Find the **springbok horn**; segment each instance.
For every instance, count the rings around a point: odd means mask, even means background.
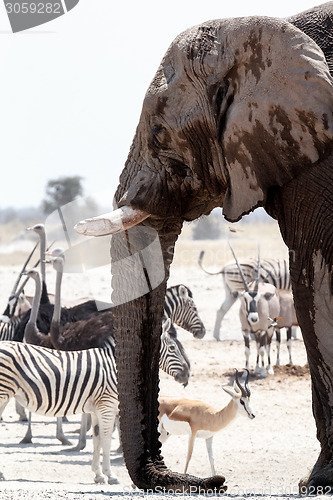
[[[76,232],[88,236],[100,236],[118,233],[128,229],[138,224],[149,217],[150,214],[142,210],[132,208],[128,206],[124,206],[112,212],[95,217],[83,220],[77,223],[74,228]]]
[[[236,384],[239,388],[242,394],[242,396],[246,396],[246,392],[244,388],[241,385],[239,379],[239,373],[237,369],[235,367],[235,380]]]
[[[247,372],[247,374],[244,386],[245,386],[246,393],[247,397],[250,397],[251,393],[251,392],[248,386],[249,376],[249,370],[247,369],[243,370]]]
[[[240,265],[233,249],[229,241],[228,243],[230,248],[237,265],[238,268],[246,291],[249,292],[249,287],[244,275],[244,274]]]
[[[254,292],[256,293],[258,290],[259,283],[260,277],[260,265],[261,267],[260,258],[260,248],[258,244],[258,265],[257,278],[255,283]]]
[[[245,369],[244,371],[248,372],[246,378],[245,383],[243,388],[239,380],[239,373],[237,369],[235,367],[235,381],[237,385],[241,391],[243,397],[250,397],[251,393],[249,387],[248,388],[249,374],[249,370]]]

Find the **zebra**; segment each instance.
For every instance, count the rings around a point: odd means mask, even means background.
[[[26,283],[26,281],[22,284],[18,290],[17,290],[20,280],[24,273],[25,269],[38,245],[37,243],[26,260],[22,268],[10,294],[7,305],[4,312],[0,317],[0,340],[13,340],[16,328],[20,321],[21,316],[30,309],[31,305],[29,301],[26,297],[23,290]]]
[[[190,375],[190,364],[183,347],[179,340],[170,336],[169,331],[171,324],[170,318],[168,318],[162,325],[161,344],[160,349],[159,368],[173,377],[176,382],[182,383],[185,388],[187,386]],[[63,450],[66,452],[80,451],[84,449],[86,445],[86,433],[90,426],[89,417],[83,413],[81,421],[80,433],[78,443],[74,447]],[[122,451],[121,443],[119,447],[116,451],[120,454]],[[119,424],[118,422],[118,432],[120,436]]]
[[[31,305],[27,299],[22,291],[17,294],[11,294],[8,300],[8,303],[4,312],[0,317],[0,340],[13,340],[15,334],[16,326],[21,322],[21,317],[24,313],[30,309]]]
[[[25,312],[30,308],[30,304],[25,297],[24,293],[19,293],[19,295],[10,295],[7,306],[2,316],[0,316],[0,341],[10,341],[14,339],[16,329],[19,324],[21,320],[21,315]],[[27,421],[27,417],[23,408],[16,402],[16,412],[18,413],[20,421],[25,422]]]
[[[102,471],[107,478],[109,484],[119,484],[118,478],[111,472],[110,459],[110,451],[111,437],[118,408],[118,402],[116,368],[114,353],[114,344],[111,338],[102,348],[96,348],[79,351],[59,351],[29,344],[10,341],[3,341],[0,345],[0,417],[9,400],[12,396],[23,406],[29,410],[45,416],[60,417],[83,413],[91,413],[93,433],[93,455],[91,468],[95,474],[94,483],[105,483]],[[100,464],[100,449],[103,453],[102,470]]]
[[[217,311],[213,334],[214,338],[220,342],[220,329],[222,321],[225,315],[238,298],[240,293],[244,290],[243,280],[238,269],[237,264],[233,261],[227,264],[219,272],[212,273],[204,269],[202,262],[204,255],[204,251],[201,251],[199,257],[198,264],[205,273],[212,275],[221,274],[225,289],[225,300]],[[261,259],[260,274],[260,281],[274,285],[277,290],[291,290],[291,286],[288,261],[285,259],[271,258]],[[258,261],[254,258],[247,258],[240,261],[240,265],[243,271],[244,277],[249,285],[256,280],[258,267]]]
[[[199,339],[203,338],[206,332],[205,327],[199,315],[193,299],[193,295],[190,289],[184,285],[180,284],[167,288],[165,298],[164,305],[163,322],[168,318],[170,318],[172,323],[169,330],[169,334],[175,338],[177,334],[173,324],[174,323],[186,330],[192,333],[195,338]]]
[[[15,332],[15,330],[21,319],[17,316],[12,316],[14,317],[8,318],[8,321],[0,320],[0,341],[4,341],[13,340]]]
[[[162,325],[162,329],[160,353],[159,364],[159,368],[173,377],[175,381],[181,383],[185,387],[187,386],[190,374],[190,362],[186,354],[184,347],[178,339],[173,337],[170,333],[172,323],[170,318],[167,318]]]

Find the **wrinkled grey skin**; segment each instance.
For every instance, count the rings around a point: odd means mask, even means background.
[[[157,429],[158,361],[160,332],[166,283],[175,243],[184,221],[193,220],[219,206],[229,221],[235,221],[258,206],[263,206],[278,220],[284,240],[291,251],[291,273],[297,314],[307,350],[313,385],[313,407],[322,451],[308,483],[309,487],[333,485],[333,244],[333,100],[332,79],[323,54],[316,43],[294,26],[283,20],[253,17],[209,22],[190,29],[178,36],[168,50],[145,96],[141,117],[116,195],[117,205],[143,209],[152,215],[140,226],[114,236],[111,243],[113,302],[127,302],[127,284],[145,279],[131,264],[116,265],[128,255],[130,241],[132,253],[150,244],[138,230],[144,226],[158,231],[164,257],[165,281],[145,295],[117,307],[116,318],[117,361],[121,424],[125,461],[133,481],[139,488],[206,489],[223,487],[224,477],[202,479],[174,473],[165,467],[161,457]]]
[[[320,5],[299,14],[287,18],[288,21],[300,29],[314,40],[321,48],[325,55],[331,74],[333,74],[333,1]]]

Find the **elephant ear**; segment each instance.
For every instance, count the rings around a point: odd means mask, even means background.
[[[265,205],[268,191],[272,186],[282,186],[314,164],[332,153],[333,125],[333,101],[332,80],[323,54],[318,46],[306,35],[290,24],[264,18],[258,26],[253,26],[246,34],[248,42],[239,42],[239,58],[224,80],[229,86],[228,94],[232,93],[232,99],[223,116],[222,145],[225,157],[228,185],[223,206],[223,212],[228,221],[236,221],[256,207]],[[244,40],[244,28],[238,39],[236,28],[233,32],[234,40]]]

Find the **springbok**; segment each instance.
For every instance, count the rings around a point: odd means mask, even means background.
[[[231,396],[231,399],[227,405],[221,409],[217,409],[203,401],[186,399],[176,399],[168,397],[159,397],[159,425],[160,439],[161,443],[165,442],[171,434],[178,435],[189,434],[188,449],[184,473],[186,473],[191,459],[196,437],[205,439],[211,470],[212,476],[216,475],[214,463],[212,444],[214,435],[220,431],[233,421],[239,411],[251,419],[256,418],[250,406],[250,397],[251,393],[248,385],[249,371],[245,370],[247,374],[244,386],[240,384],[238,372],[237,369],[233,387],[222,385],[223,390]]]

